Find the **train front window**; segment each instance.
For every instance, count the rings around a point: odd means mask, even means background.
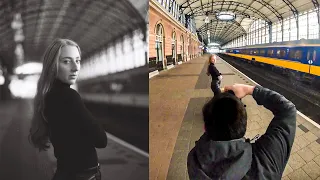
[[[273,54],[273,50],[269,49],[268,52],[267,50],[268,56],[272,56]]]
[[[263,49],[261,50],[260,51],[260,55],[264,55],[265,54],[265,50]]]

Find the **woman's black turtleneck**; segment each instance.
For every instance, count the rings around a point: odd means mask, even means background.
[[[97,154],[95,148],[104,148],[107,144],[107,137],[101,125],[97,122],[86,108],[79,94],[68,85],[57,79],[56,79],[51,89],[47,94],[45,100],[45,116],[48,120],[50,136],[50,140],[54,148],[54,153],[57,160],[57,168],[66,170],[71,172],[78,171],[97,166],[98,162]]]
[[[213,63],[210,63],[208,67],[208,71],[210,74],[213,80],[218,80],[218,76],[222,75],[221,74],[218,70]]]

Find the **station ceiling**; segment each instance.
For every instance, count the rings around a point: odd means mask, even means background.
[[[211,38],[216,42],[223,44],[248,32],[250,26],[255,20],[260,19],[273,23],[279,21],[288,17],[295,16],[299,13],[319,6],[318,0],[176,0],[181,6],[183,13],[194,16],[197,30],[199,30],[202,37],[207,38],[207,30],[209,30]],[[233,12],[236,16],[235,21],[222,21],[216,18],[215,13],[226,12]],[[209,24],[204,24],[207,12],[211,20]]]
[[[111,43],[136,29],[145,27],[147,18],[142,15],[146,13],[147,3],[135,3],[131,0],[0,0],[0,59],[5,64],[11,64],[14,59],[14,50],[16,45],[14,41],[14,30],[10,27],[15,13],[21,13],[23,25],[23,33],[25,38],[22,44],[24,48],[24,52],[26,61],[39,61],[47,46],[56,38],[68,38],[73,40],[78,43],[82,51],[82,56],[87,56],[95,52],[105,46]]]

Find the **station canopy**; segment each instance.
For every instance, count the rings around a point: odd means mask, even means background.
[[[11,1],[5,0],[0,2],[0,60],[5,64],[11,64],[15,57],[15,50],[18,43],[14,41],[17,31],[23,34],[21,43],[23,47],[25,61],[40,61],[45,50],[52,41],[56,38],[68,38],[73,40],[78,43],[82,51],[82,56],[88,56],[98,51],[103,47],[111,44],[120,38],[131,33],[138,28],[146,28],[146,18],[141,14],[145,14],[144,3],[136,3],[125,0],[118,1],[116,0],[13,0]],[[20,15],[21,25],[12,24],[14,18],[19,18]],[[22,26],[21,30],[17,30],[17,26]]]
[[[196,27],[200,34],[205,40],[210,33],[210,41],[215,43],[224,44],[231,40],[247,33],[252,23],[256,20],[260,19],[265,21],[265,23],[273,23],[284,20],[284,19],[292,16],[296,18],[299,13],[310,9],[319,7],[319,4],[317,0],[230,0],[176,0],[180,6],[183,13],[194,17],[195,21]]]

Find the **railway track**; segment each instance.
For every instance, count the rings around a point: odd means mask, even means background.
[[[263,86],[276,91],[283,95],[295,104],[297,109],[304,114],[313,120],[318,124],[320,124],[320,93],[313,87],[309,85],[302,82],[295,82],[292,84],[293,80],[288,77],[283,76],[276,73],[268,69],[263,69],[263,67],[258,67],[240,60],[235,60],[229,56],[223,55],[224,56],[218,55],[221,57],[227,62],[258,83]]]

